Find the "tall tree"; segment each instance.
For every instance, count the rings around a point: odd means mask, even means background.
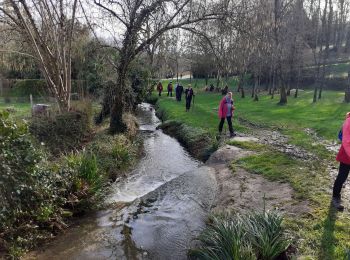
[[[70,107],[70,97],[72,85],[71,80],[71,73],[72,69],[71,60],[71,54],[74,26],[76,21],[77,5],[77,0],[60,0],[56,1],[46,0],[4,0],[0,7],[0,21],[4,23],[11,29],[16,30],[23,39],[30,47],[31,51],[30,55],[32,55],[36,60],[47,83],[48,88],[50,92],[56,99],[61,111],[68,111]]]
[[[120,45],[112,46],[118,51],[119,59],[116,65],[117,75],[116,85],[112,94],[112,99],[110,125],[110,131],[113,133],[125,131],[125,126],[122,119],[122,115],[124,111],[130,109],[133,105],[132,91],[127,81],[127,75],[131,62],[148,46],[153,43],[167,31],[177,28],[184,28],[188,25],[193,25],[203,20],[211,20],[220,18],[223,12],[228,12],[228,1],[207,3],[206,1],[182,0],[123,0],[119,1],[99,0],[94,0],[94,3],[107,15],[122,29],[122,39]],[[148,27],[148,34],[143,33],[147,25]],[[163,15],[155,15],[159,13]]]

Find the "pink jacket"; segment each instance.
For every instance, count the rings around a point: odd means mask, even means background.
[[[222,118],[226,118],[227,112],[227,108],[228,110],[226,103],[226,95],[221,101],[219,107],[218,114],[220,119]],[[232,103],[232,115],[233,117],[233,112],[235,108],[234,107]]]
[[[336,160],[345,164],[346,164],[350,165],[350,116],[348,115],[343,125],[342,132],[342,143],[339,151],[337,155]]]

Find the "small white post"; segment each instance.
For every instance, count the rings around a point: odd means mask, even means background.
[[[31,113],[33,117],[33,98],[31,93],[30,95],[30,99]]]

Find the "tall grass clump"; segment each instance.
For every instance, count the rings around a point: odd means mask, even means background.
[[[290,243],[285,237],[285,231],[282,225],[283,219],[280,215],[275,212],[267,212],[263,211],[248,215],[245,218],[245,222],[248,238],[259,260],[260,259],[267,260],[274,259],[282,253],[289,247]]]
[[[190,254],[194,259],[217,260],[233,259],[236,260],[256,259],[271,260],[275,259],[284,253],[290,245],[290,241],[286,237],[285,231],[282,225],[283,218],[276,212],[265,211],[263,212],[254,212],[243,215],[232,215],[213,217],[211,222],[198,238],[201,243],[199,248],[191,251]]]

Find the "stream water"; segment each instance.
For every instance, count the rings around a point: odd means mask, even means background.
[[[31,255],[35,259],[186,259],[188,249],[195,243],[194,239],[203,227],[210,208],[215,199],[216,185],[214,170],[209,167],[203,166],[189,155],[177,141],[156,128],[160,121],[155,115],[154,110],[149,104],[141,104],[138,109],[138,118],[140,125],[140,130],[145,137],[144,144],[145,154],[136,167],[125,180],[113,185],[112,192],[107,199],[108,209],[98,212],[93,216],[81,220],[79,224],[71,228],[64,234],[55,239],[52,243]]]

